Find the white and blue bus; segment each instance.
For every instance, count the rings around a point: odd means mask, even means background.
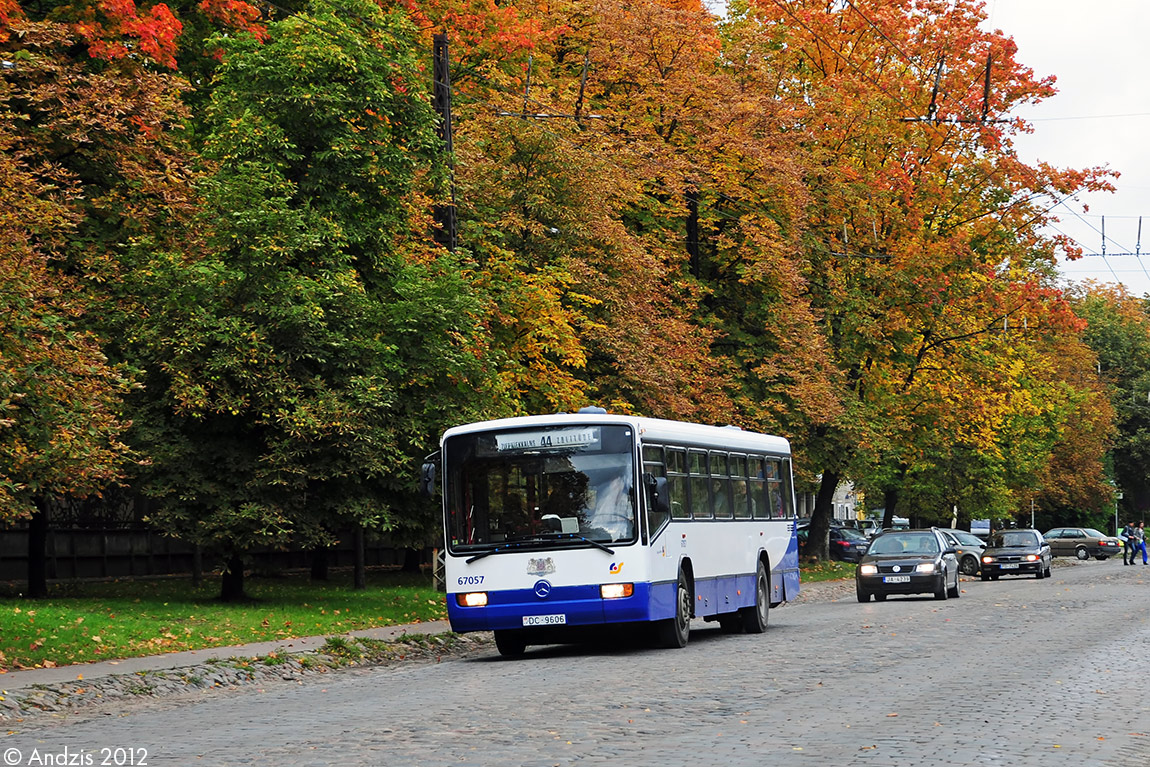
[[[501,655],[520,656],[528,645],[570,641],[587,628],[650,623],[661,646],[682,647],[687,643],[692,617],[718,621],[724,630],[762,633],[768,624],[768,609],[796,597],[800,586],[789,444],[785,439],[737,429],[608,414],[600,408],[586,408],[577,414],[522,417],[452,427],[442,437],[439,460],[424,467],[425,490],[434,483],[435,465],[441,466],[445,525],[445,573],[449,620],[455,632],[493,631]]]

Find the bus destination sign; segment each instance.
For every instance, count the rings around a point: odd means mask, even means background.
[[[501,434],[495,435],[498,452],[515,452],[537,450],[580,448],[599,448],[601,440],[600,427],[575,428]]]

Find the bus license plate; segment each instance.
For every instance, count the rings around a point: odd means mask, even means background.
[[[562,625],[566,623],[566,618],[565,614],[552,614],[548,615],[523,616],[523,627],[535,626],[558,625]]]
[[[906,583],[910,582],[910,575],[899,575],[897,576],[887,576],[883,578],[883,583]]]

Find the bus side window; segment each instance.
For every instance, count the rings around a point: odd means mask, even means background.
[[[748,460],[748,467],[751,504],[751,511],[754,519],[770,519],[770,509],[765,491],[766,484],[765,480],[763,459],[758,456],[751,456]]]
[[[782,476],[781,474],[782,487],[781,494],[783,498],[783,507],[784,511],[782,516],[789,518],[794,516],[793,500],[794,498],[792,482],[792,470],[790,458],[782,460]]]
[[[767,479],[767,493],[772,517],[777,519],[789,517],[788,510],[789,504],[785,504],[784,488],[780,478],[780,462],[776,459],[769,459],[765,462]]]
[[[739,455],[732,455],[730,461],[730,467],[733,502],[734,517],[738,519],[749,519],[752,515],[751,508],[752,500],[749,494],[749,488],[747,478],[747,457]]]
[[[657,477],[667,477],[662,446],[643,446],[643,473]],[[669,515],[665,512],[661,512],[656,508],[652,498],[649,494],[646,499],[647,507],[647,527],[651,538],[655,537],[659,531],[669,520]]]
[[[710,466],[712,499],[715,518],[724,519],[730,519],[732,515],[731,490],[729,477],[728,458],[727,453],[711,452],[710,457]]]
[[[671,501],[671,515],[673,519],[685,519],[690,517],[687,494],[687,465],[686,450],[679,448],[666,448],[666,462],[668,484]]]
[[[787,508],[783,504],[783,483],[775,481],[767,483],[767,503],[771,505],[771,514],[776,520],[780,520],[787,515]]]
[[[688,454],[688,467],[689,479],[688,484],[691,518],[702,519],[712,518],[713,514],[711,506],[709,490],[709,478],[707,462],[707,456],[705,452],[692,450]]]

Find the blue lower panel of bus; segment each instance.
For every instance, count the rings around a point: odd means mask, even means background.
[[[552,588],[545,597],[537,596],[534,590],[490,591],[486,607],[461,607],[456,603],[454,594],[448,595],[448,612],[453,632],[513,629],[526,627],[581,626],[652,621],[672,618],[675,613],[676,582],[650,583],[636,582],[632,597],[616,599],[602,599],[598,584]],[[705,617],[734,611],[754,604],[755,577],[753,574],[696,580],[694,610],[696,617]]]
[[[562,615],[562,623],[538,623],[539,627],[561,625],[578,626],[645,621],[672,616],[674,604],[674,584],[650,584],[635,582],[632,597],[616,599],[602,599],[598,585],[555,587],[544,597],[537,596],[534,590],[488,591],[488,604],[484,607],[462,607],[455,603],[455,594],[448,594],[448,612],[452,630],[459,632],[524,628],[524,619],[557,622]]]

